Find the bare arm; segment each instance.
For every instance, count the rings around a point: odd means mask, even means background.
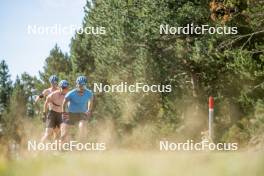
[[[68,101],[65,97],[62,105],[62,112],[66,112],[66,108]]]
[[[94,101],[93,95],[91,99],[90,99],[88,103],[88,107],[87,107],[90,112],[91,112],[91,111],[93,107],[93,99]]]
[[[44,104],[44,107],[43,112],[47,112],[48,110],[48,104],[50,101],[50,97],[48,96]]]

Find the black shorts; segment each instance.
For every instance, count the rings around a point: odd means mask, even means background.
[[[59,129],[62,122],[62,113],[57,112],[52,110],[51,109],[48,113],[46,123],[46,127],[49,128],[56,128],[57,126]]]
[[[64,123],[68,125],[74,125],[82,120],[87,120],[87,117],[85,113],[69,113],[69,118],[65,119],[63,119],[63,123]]]

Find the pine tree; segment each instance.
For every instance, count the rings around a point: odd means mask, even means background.
[[[63,53],[57,44],[56,44],[52,50],[51,48],[50,55],[46,58],[44,67],[43,68],[43,72],[40,72],[40,76],[43,82],[48,83],[48,78],[52,75],[54,74],[60,77],[63,77],[60,75],[63,75],[65,77],[70,74],[72,68],[71,67],[71,63],[70,59],[68,55]],[[45,86],[50,86],[46,84]]]
[[[35,93],[36,95],[36,90],[35,88],[38,82],[36,78],[37,77],[33,77],[26,73],[23,73],[21,76],[21,83],[20,83],[22,87],[27,101],[26,102],[27,116],[32,117],[35,115],[34,97]]]
[[[5,140],[13,140],[18,143],[20,143],[22,139],[22,135],[23,131],[22,129],[23,127],[22,122],[23,124],[23,118],[27,117],[26,116],[27,108],[27,96],[25,90],[24,92],[24,87],[19,77],[17,77],[14,86],[11,97],[10,98],[10,103],[9,107],[10,111],[4,113],[3,116],[3,125]]]
[[[2,60],[0,63],[0,116],[4,111],[8,110],[8,107],[12,90],[12,83],[10,78],[8,66],[5,61],[6,60]]]

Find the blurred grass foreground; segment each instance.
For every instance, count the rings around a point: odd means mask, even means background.
[[[264,153],[258,152],[230,152],[212,153],[208,152],[196,153],[169,152],[131,151],[123,151],[108,151],[100,153],[81,152],[79,153],[50,153],[27,157],[27,159],[18,159],[14,161],[7,161],[2,158],[0,161],[0,176],[56,176],[60,175],[65,176],[82,176],[86,175],[93,176],[101,176],[105,175],[110,176],[155,176],[162,175],[167,176],[184,175],[191,176],[195,175],[200,176],[232,176],[236,175],[241,176],[264,176]]]

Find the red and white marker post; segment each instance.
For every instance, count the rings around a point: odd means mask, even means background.
[[[209,133],[209,137],[211,141],[213,138],[213,124],[214,110],[214,99],[211,95],[209,98],[209,121],[208,119],[209,125],[209,131],[208,129]]]

